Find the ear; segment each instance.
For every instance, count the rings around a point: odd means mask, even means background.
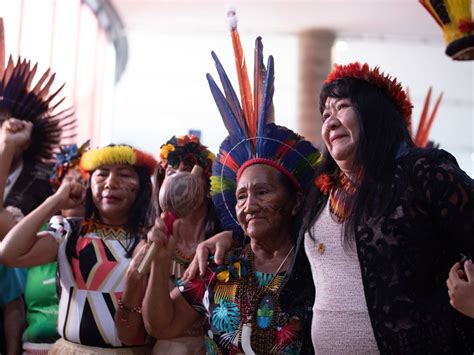
[[[291,211],[292,216],[296,216],[300,210],[302,206],[303,198],[303,194],[300,192],[299,191],[296,195],[295,201]]]

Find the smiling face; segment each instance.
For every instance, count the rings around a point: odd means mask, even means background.
[[[91,180],[91,189],[93,202],[99,213],[102,222],[111,225],[125,225],[128,221],[129,213],[137,197],[138,192],[140,188],[140,184],[138,175],[134,168],[128,165],[103,165],[98,168],[92,173]]]
[[[329,152],[338,165],[342,170],[347,171],[352,169],[360,137],[360,127],[357,113],[349,98],[338,98],[328,97],[325,103],[324,110],[322,114],[323,123],[321,132],[323,140]]]
[[[260,164],[255,164],[246,168],[240,177],[236,191],[236,196],[237,200],[236,211],[238,221],[245,233],[251,238],[256,239],[272,238],[284,234],[288,235],[291,229],[292,221],[298,210],[300,204],[291,197],[287,187],[283,184],[281,173],[271,166]]]

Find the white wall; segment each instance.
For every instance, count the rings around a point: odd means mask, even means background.
[[[157,154],[161,145],[173,135],[186,134],[189,129],[201,129],[202,141],[215,152],[226,133],[209,89],[205,75],[209,71],[217,82],[218,78],[210,53],[214,49],[227,71],[231,81],[237,85],[232,47],[229,35],[225,33],[179,33],[157,35],[138,29],[131,29],[128,35],[130,46],[130,57],[126,72],[116,88],[114,116],[110,134],[111,141],[117,143],[126,142]],[[473,62],[453,62],[444,55],[444,44],[436,42],[409,41],[398,38],[365,38],[346,35],[338,37],[350,44],[347,51],[334,51],[334,60],[341,63],[359,60],[378,65],[385,71],[399,78],[404,86],[408,86],[415,106],[413,118],[416,127],[428,86],[433,85],[435,97],[443,90],[445,95],[432,130],[431,138],[456,156],[462,168],[474,177],[474,97]],[[263,34],[265,59],[271,53],[275,58],[276,93],[274,98],[277,122],[296,130],[297,108],[297,36],[288,34]],[[241,36],[250,73],[253,67],[253,45],[256,34],[244,32]],[[104,140],[101,144],[111,143]]]

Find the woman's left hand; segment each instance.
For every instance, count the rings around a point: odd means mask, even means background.
[[[155,260],[167,260],[172,257],[175,247],[176,241],[172,233],[168,233],[168,229],[164,221],[160,218],[156,218],[154,226],[150,230],[147,235],[147,238],[150,243],[154,243],[156,249]],[[164,215],[161,216],[164,217]]]
[[[459,262],[454,264],[449,273],[449,277],[447,280],[448,292],[451,305],[457,310],[467,316],[474,318],[474,266],[471,260],[464,261],[464,271],[463,271]]]

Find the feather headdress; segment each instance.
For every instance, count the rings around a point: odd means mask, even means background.
[[[474,59],[474,22],[472,17],[471,8],[472,0],[418,0],[436,21],[443,31],[446,48],[446,54],[455,60],[470,60]]]
[[[59,187],[62,181],[70,169],[79,169],[80,161],[81,157],[86,151],[89,147],[90,140],[88,140],[79,147],[75,144],[65,145],[60,146],[60,152],[56,153],[56,161],[52,176],[51,175],[50,181],[56,188]],[[81,170],[84,180],[87,180],[88,173]]]
[[[37,69],[37,63],[33,65],[28,61],[19,57],[15,65],[10,54],[7,65],[5,65],[5,44],[3,20],[0,17],[0,123],[12,117],[22,120],[31,122],[33,126],[31,144],[24,154],[24,159],[52,160],[54,151],[58,150],[60,141],[74,137],[75,121],[71,107],[61,111],[57,110],[65,98],[59,99],[55,101],[64,85],[55,91],[50,92],[56,75],[48,69],[33,86],[34,79]]]
[[[128,145],[109,145],[104,147],[89,150],[82,155],[80,162],[80,168],[85,171],[91,173],[99,167],[103,165],[119,165],[123,164],[127,165],[143,167],[147,169],[148,173],[152,175],[156,168],[158,163],[152,155],[134,148]]]
[[[321,156],[311,143],[289,129],[274,124],[273,100],[274,86],[274,61],[272,55],[268,59],[266,68],[263,63],[263,45],[260,37],[256,38],[254,56],[254,72],[253,95],[251,88],[236,21],[235,12],[231,11],[229,15],[231,24],[230,29],[235,56],[237,73],[240,91],[240,102],[222,65],[214,52],[212,54],[223,89],[223,93],[209,74],[207,76],[211,91],[229,135],[221,144],[219,152],[213,164],[213,171],[211,179],[211,194],[215,205],[220,214],[221,223],[225,229],[233,229],[239,227],[235,215],[235,208],[236,202],[235,191],[239,177],[244,169],[253,164],[264,164],[269,165],[277,169],[287,177],[299,191],[305,191],[312,181],[315,166],[320,162]]]
[[[419,123],[417,129],[416,134],[412,134],[414,143],[417,147],[424,148],[428,146],[428,142],[429,134],[438,110],[440,104],[444,93],[441,93],[436,101],[433,109],[430,115],[429,111],[432,89],[431,87],[430,87],[426,96],[423,109]],[[409,127],[409,131],[412,132],[411,127]]]

